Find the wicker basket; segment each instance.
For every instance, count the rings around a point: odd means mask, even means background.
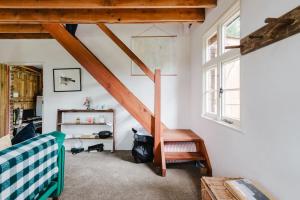
[[[225,188],[224,183],[226,180],[239,179],[237,178],[232,178],[214,177],[202,177],[201,180],[201,194],[202,200],[238,200]]]

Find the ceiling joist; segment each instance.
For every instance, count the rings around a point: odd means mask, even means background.
[[[38,24],[0,24],[0,33],[48,33],[43,27],[42,25]]]
[[[52,36],[48,33],[0,33],[0,39],[53,39]]]
[[[15,23],[21,24],[44,23],[65,23],[71,24],[104,23],[148,23],[171,22],[203,22],[205,17],[205,13],[204,9],[99,9],[101,10],[93,9],[32,9],[0,9],[0,23],[4,24]]]
[[[82,9],[128,9],[151,8],[208,8],[215,7],[217,3],[217,0],[83,0],[48,0],[8,0],[0,2],[0,8],[21,9]]]

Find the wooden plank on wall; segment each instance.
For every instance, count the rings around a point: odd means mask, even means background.
[[[44,0],[40,1],[34,0],[8,0],[0,2],[0,8],[15,8],[26,9],[30,8],[49,9],[73,9],[77,8],[100,9],[129,8],[134,8],[132,9],[139,8],[211,8],[216,6],[218,0],[142,0],[83,0],[85,1],[79,0],[67,0],[69,1],[61,0]]]
[[[9,132],[9,67],[6,65],[0,64],[0,137],[1,137],[8,134]]]
[[[131,114],[149,133],[154,133],[154,119],[153,115],[149,109],[131,92],[127,88],[103,63],[82,44],[78,39],[74,37],[65,29],[63,25],[57,24],[43,24],[46,30],[77,60],[95,79],[99,83]]]
[[[75,24],[100,23],[148,23],[171,22],[203,22],[205,17],[205,13],[204,9],[97,9],[30,9],[0,9],[0,23],[5,24],[13,23],[22,24],[29,24],[52,23]]]
[[[263,47],[267,46],[276,42],[282,40],[298,33],[300,33],[300,5],[298,7],[278,18],[269,18],[264,22],[269,23],[256,31],[245,37],[241,41],[241,54],[244,55],[257,50]]]

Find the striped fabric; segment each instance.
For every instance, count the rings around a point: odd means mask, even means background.
[[[165,152],[197,152],[196,146],[194,142],[169,142],[164,145]],[[167,163],[176,163],[189,162],[188,160],[168,160]]]
[[[45,188],[57,177],[58,171],[57,161],[58,153],[58,146],[55,137],[47,135],[41,135],[11,147],[0,152],[0,200],[12,199],[21,200],[25,199],[28,200],[36,199],[39,193]]]
[[[194,142],[169,142],[164,145],[165,152],[197,152],[196,146]]]

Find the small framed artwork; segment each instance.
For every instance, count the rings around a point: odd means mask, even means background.
[[[53,69],[53,76],[54,92],[71,92],[80,91],[82,90],[81,85],[81,69],[79,68],[60,68],[56,69]]]

